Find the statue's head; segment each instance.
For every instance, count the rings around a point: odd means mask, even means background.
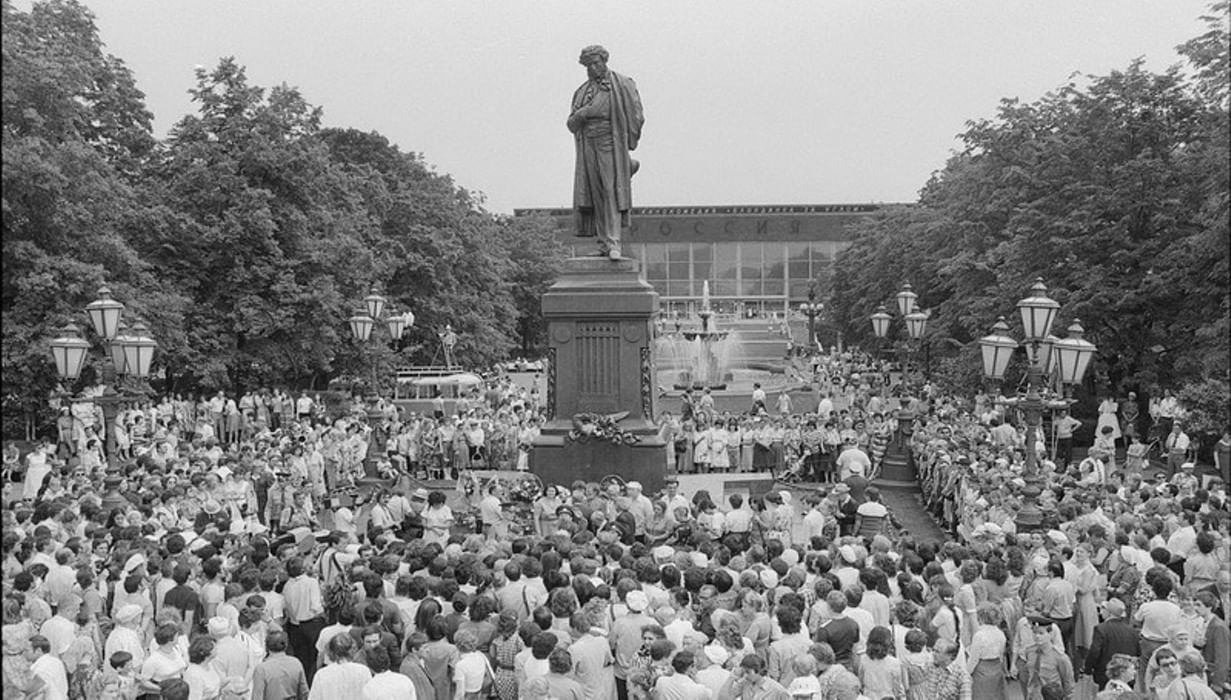
[[[588,76],[592,79],[600,78],[606,75],[607,69],[606,64],[609,57],[608,51],[600,45],[593,45],[585,47],[582,51],[579,58],[579,62],[586,67]]]

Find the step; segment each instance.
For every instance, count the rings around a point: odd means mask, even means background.
[[[914,469],[907,465],[897,465],[885,463],[882,467],[882,475],[886,478],[891,480],[916,482],[916,475]]]
[[[882,490],[907,491],[913,491],[917,492],[920,490],[917,482],[912,480],[908,481],[882,478],[874,479],[871,484]]]

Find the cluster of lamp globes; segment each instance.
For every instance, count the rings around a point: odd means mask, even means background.
[[[154,353],[158,346],[157,342],[149,336],[149,329],[139,319],[130,327],[126,327],[121,323],[125,305],[111,298],[111,290],[104,286],[98,292],[99,298],[86,306],[85,310],[95,333],[102,339],[104,349],[114,365],[117,374],[143,379],[149,376]],[[60,330],[61,335],[49,342],[58,375],[63,380],[75,380],[79,377],[92,344],[82,338],[80,327],[70,322]]]
[[[413,312],[396,313],[392,308],[386,309],[387,299],[378,293],[377,287],[373,286],[369,295],[364,298],[364,307],[355,311],[354,315],[348,319],[351,331],[355,339],[360,342],[367,342],[371,336],[372,330],[378,321],[383,320],[388,328],[391,338],[395,341],[403,336],[406,329],[413,326],[415,318]]]
[[[1097,349],[1095,345],[1083,338],[1084,330],[1076,318],[1067,330],[1068,337],[1061,339],[1051,334],[1051,328],[1060,307],[1059,303],[1047,296],[1047,288],[1039,277],[1032,286],[1030,296],[1018,302],[1025,338],[1023,344],[1007,335],[1010,329],[1002,315],[993,326],[991,334],[979,339],[985,378],[997,381],[1002,380],[1013,352],[1021,345],[1025,346],[1030,363],[1045,376],[1059,375],[1060,382],[1069,385],[1080,384]],[[917,340],[923,337],[930,314],[917,308],[915,304],[917,297],[908,282],[896,296],[897,305],[911,338]],[[877,338],[886,338],[892,317],[882,304],[870,318]]]
[[[919,309],[916,305],[917,296],[909,283],[905,283],[896,296],[897,307],[906,324],[909,336],[913,340],[919,340],[924,336],[927,322],[930,317],[930,313]],[[881,304],[871,318],[875,336],[879,339],[883,339],[887,336],[892,317],[887,311],[885,305]]]

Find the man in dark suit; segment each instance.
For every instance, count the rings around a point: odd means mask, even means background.
[[[1084,672],[1093,676],[1100,690],[1108,684],[1107,665],[1116,654],[1124,654],[1134,657],[1139,656],[1139,635],[1126,618],[1126,608],[1123,602],[1117,598],[1110,598],[1101,605],[1104,621],[1095,627],[1089,651],[1085,658]]]

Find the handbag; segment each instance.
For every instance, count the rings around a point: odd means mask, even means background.
[[[1082,675],[1077,679],[1072,697],[1075,700],[1095,700],[1098,693],[1098,687],[1094,680],[1093,676],[1087,675]]]

